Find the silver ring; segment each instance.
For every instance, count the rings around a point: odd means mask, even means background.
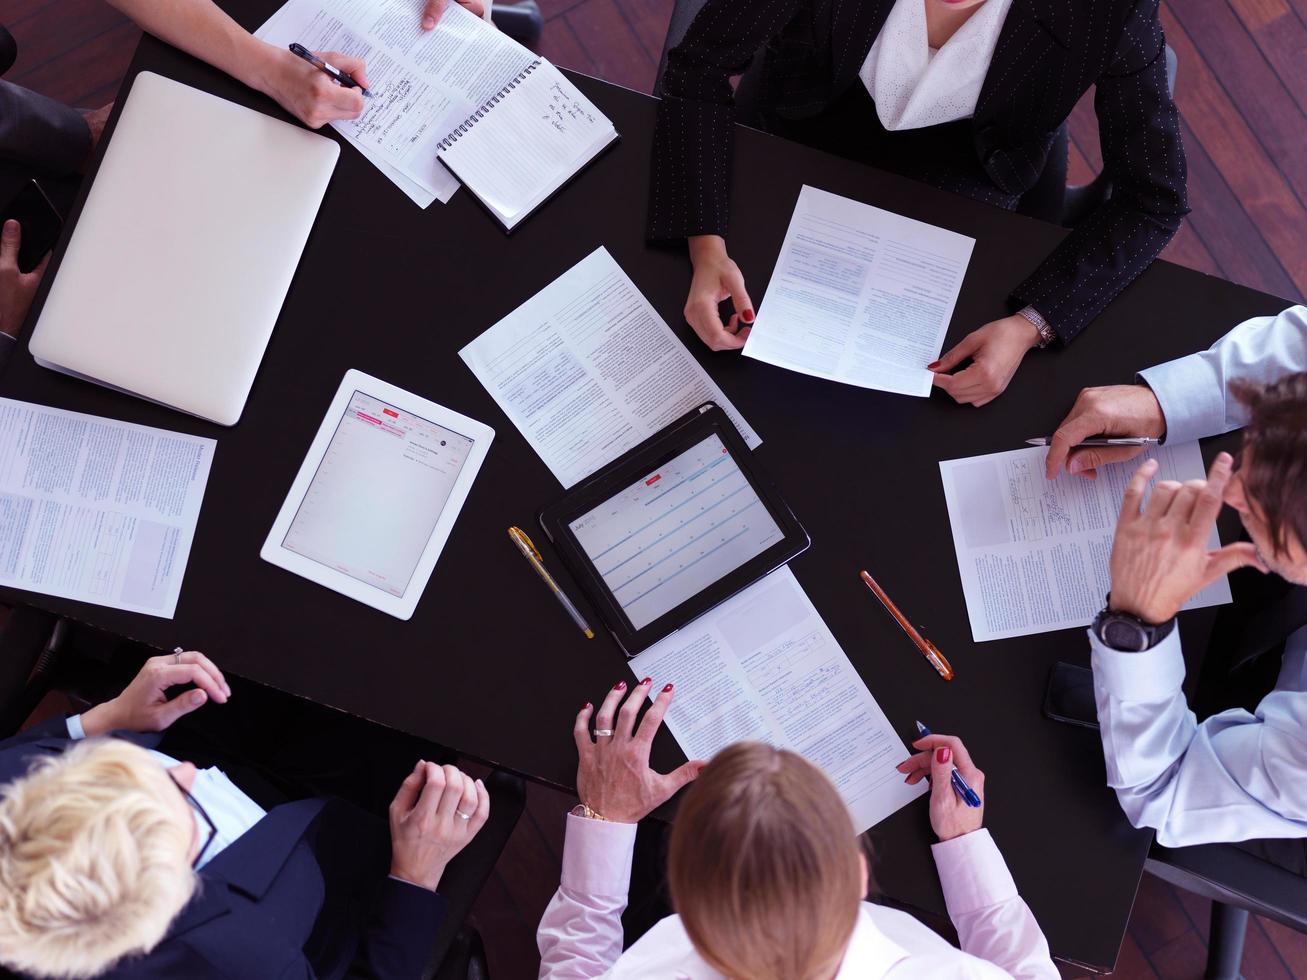
[[[181,664],[181,656],[184,651],[180,648],[176,648],[174,652],[174,660],[175,664]]]
[[[456,812],[457,816],[464,820],[470,820],[472,815],[463,812],[457,809]]]
[[[593,734],[597,737],[612,737],[615,732],[611,729],[596,729]]]

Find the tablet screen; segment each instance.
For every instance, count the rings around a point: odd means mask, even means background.
[[[570,523],[569,528],[634,627],[639,630],[719,580],[785,538],[782,531],[718,437],[713,434]]]
[[[355,390],[283,540],[283,547],[310,560],[317,561],[398,598],[403,596],[474,443],[473,439]]]

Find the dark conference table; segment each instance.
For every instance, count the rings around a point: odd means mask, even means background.
[[[1051,432],[1083,386],[1130,381],[1134,370],[1200,349],[1249,316],[1278,312],[1287,302],[1162,262],[1126,291],[1068,351],[1032,351],[1005,395],[982,410],[958,406],[940,392],[924,400],[828,383],[702,346],[680,315],[691,271],[683,249],[650,246],[643,238],[654,100],[591,78],[576,77],[581,88],[614,122],[623,140],[509,237],[463,190],[447,205],[420,210],[349,145],[345,144],[240,424],[224,428],[37,367],[22,343],[0,384],[7,397],[217,438],[218,445],[175,619],[165,620],[10,589],[0,590],[3,601],[32,604],[168,651],[177,644],[204,650],[226,670],[423,737],[542,781],[569,788],[575,775],[573,714],[631,672],[608,635],[585,641],[506,538],[508,525],[533,526],[536,510],[561,495],[561,487],[460,359],[457,351],[600,245],[604,244],[763,438],[757,455],[812,536],[813,546],[792,564],[797,576],[905,742],[919,717],[938,731],[960,734],[987,775],[987,822],[1057,956],[1104,971],[1115,963],[1152,833],[1130,828],[1106,784],[1097,733],[1048,721],[1041,711],[1047,672],[1057,660],[1088,664],[1087,642],[1079,629],[973,645],[937,465],[940,460],[1017,448],[1025,437]],[[497,437],[412,620],[404,623],[261,561],[258,552],[344,372],[362,370],[492,425]],[[945,347],[1005,312],[1005,297],[1065,232],[748,129],[737,135],[731,246],[756,302],[761,302],[800,188],[805,182],[977,238]],[[933,841],[923,797],[874,828],[876,885],[889,898],[939,914],[945,908],[928,846]],[[273,102],[148,36],[138,48],[118,105],[138,70],[147,69],[283,117]],[[865,566],[953,662],[958,678],[942,683],[857,578]],[[251,30],[276,6],[265,0],[239,0],[225,6]],[[1182,616],[1191,658],[1202,645],[1212,612]],[[684,758],[666,731],[655,745],[654,762],[665,771]],[[55,277],[76,211],[46,279]],[[564,576],[587,616],[594,613]]]

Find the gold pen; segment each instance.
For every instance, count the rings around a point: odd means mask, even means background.
[[[864,570],[859,573],[861,579],[877,598],[940,676],[946,681],[951,681],[955,677],[953,669],[941,652],[912,625],[868,572]]]
[[[536,572],[557,598],[572,619],[588,639],[594,639],[594,633],[574,605],[545,568],[541,555],[525,532],[515,526],[508,528],[508,535]]]

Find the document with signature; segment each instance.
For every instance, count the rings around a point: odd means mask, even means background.
[[[909,787],[895,767],[912,753],[893,728],[788,566],[784,566],[629,661],[636,678],[653,678],[652,697],[667,683],[675,684],[676,696],[664,721],[689,759],[708,759],[732,743],[744,740],[761,741],[794,751],[821,768],[836,785],[849,809],[856,831],[862,833],[928,790],[925,780]]]
[[[747,356],[813,376],[874,389],[925,397],[931,392],[932,376],[925,366],[939,358],[975,239],[808,186],[803,186],[774,271],[743,352]]]
[[[461,350],[461,357],[565,488],[572,486],[698,405],[711,400],[726,411],[751,449],[762,442],[605,248],[601,247]]]
[[[1145,458],[1157,458],[1160,467],[1154,479],[1182,481],[1206,476],[1198,443],[1156,446],[1136,459],[1099,468],[1096,481],[1062,473],[1053,481],[1045,479],[1046,446],[940,462],[940,467],[960,573],[974,640],[978,642],[1089,625],[1102,606],[1110,588],[1109,559],[1126,483]],[[1228,580],[1224,575],[1189,601],[1187,610],[1231,602]],[[1221,547],[1217,531],[1213,527],[1209,549]]]
[[[0,585],[168,618],[174,615],[216,443],[209,439],[0,398]]]

